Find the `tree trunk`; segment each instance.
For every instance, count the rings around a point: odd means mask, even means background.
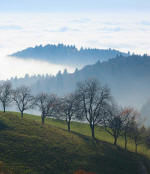
[[[90,128],[91,128],[92,138],[95,139],[95,131],[94,127],[95,129],[94,125],[91,125]]]
[[[124,136],[125,140],[125,150],[127,150],[127,137],[126,132]]]
[[[21,113],[21,119],[23,119],[23,110]]]
[[[5,113],[6,112],[5,107],[4,108],[3,112]]]
[[[5,114],[6,109],[5,104],[3,104],[3,111]]]
[[[116,147],[117,143],[117,136],[115,136],[114,139],[114,144]]]
[[[137,154],[137,149],[138,145],[136,143],[135,145],[135,151]]]
[[[67,122],[68,128],[68,132],[70,132],[70,121]]]
[[[45,118],[44,115],[40,116],[42,117],[42,124],[46,123],[45,122]]]

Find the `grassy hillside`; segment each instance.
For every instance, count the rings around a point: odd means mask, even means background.
[[[33,116],[29,115],[25,115],[24,119],[21,121],[19,114],[15,113],[0,113],[0,161],[2,161],[0,169],[7,170],[14,174],[72,174],[76,171],[80,169],[98,174],[137,174],[141,174],[142,166],[143,165],[148,167],[149,163],[148,159],[147,159],[140,155],[137,155],[132,152],[125,152],[122,148],[116,147],[111,144],[112,138],[100,128],[96,128],[96,136],[98,140],[94,142],[92,140],[90,137],[90,131],[88,125],[73,122],[72,127],[72,133],[68,133],[66,130],[66,126],[64,122],[56,120],[48,119],[46,124],[42,127],[40,117]],[[149,154],[149,152],[143,145],[139,149],[141,153],[145,153]],[[123,142],[121,138],[119,141],[120,146],[122,146]],[[131,141],[129,148],[133,149],[133,145]]]

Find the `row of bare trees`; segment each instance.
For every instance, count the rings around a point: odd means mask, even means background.
[[[32,97],[31,92],[30,88],[29,88],[25,86],[18,87],[18,88],[14,90],[13,88],[12,90],[12,86],[11,83],[7,82],[4,82],[4,83],[0,85],[0,101],[2,105],[3,109],[3,113],[4,112],[6,111],[6,107],[8,107],[15,103],[17,107],[21,114],[21,118],[23,118],[24,111],[28,110],[34,107],[35,100],[33,96]]]
[[[46,117],[52,117],[62,119],[66,121],[69,133],[71,130],[71,120],[77,120],[84,121],[88,123],[91,130],[91,134],[93,139],[95,139],[95,127],[100,126],[104,128],[104,130],[114,138],[114,145],[117,145],[117,141],[120,136],[124,137],[125,146],[125,150],[127,149],[128,137],[130,137],[134,140],[135,144],[135,150],[137,153],[137,146],[142,142],[143,132],[142,128],[139,126],[137,121],[140,115],[132,108],[122,108],[117,106],[114,102],[109,89],[107,86],[101,86],[97,80],[87,80],[77,84],[77,87],[74,93],[61,98],[55,95],[51,95],[44,93],[42,93],[36,96],[32,96],[30,88],[25,86],[19,87],[13,90],[10,82],[5,82],[0,85],[0,101],[2,105],[4,113],[6,111],[6,107],[7,107],[14,102],[21,114],[22,119],[24,112],[30,109],[37,109],[41,112],[41,116],[42,124],[44,124]]]

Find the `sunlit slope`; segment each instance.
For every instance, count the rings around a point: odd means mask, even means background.
[[[97,174],[123,174],[138,173],[140,169],[139,163],[142,158],[135,154],[130,152],[126,152],[120,148],[118,148],[109,143],[98,140],[94,142],[92,140],[89,136],[84,135],[83,130],[80,128],[82,125],[78,123],[74,123],[73,127],[74,131],[72,133],[68,133],[65,129],[62,129],[64,124],[65,123],[61,122],[49,120],[46,125],[42,126],[40,122],[40,118],[34,116],[26,115],[22,121],[17,113],[0,113],[0,160],[7,164],[7,168],[15,173],[22,174],[32,174],[36,173],[43,174],[73,174],[75,170],[82,169],[88,171],[94,172]],[[88,126],[83,124],[85,133],[86,135],[86,129],[88,133],[89,131]]]

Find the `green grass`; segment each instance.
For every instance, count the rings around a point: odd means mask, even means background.
[[[68,134],[66,125],[64,121],[51,119],[47,119],[44,126],[41,125],[41,118],[36,116],[25,114],[22,121],[18,113],[13,113],[9,112],[5,113],[0,112],[0,125],[3,125],[3,127],[0,131],[0,159],[3,163],[3,168],[10,171],[14,174],[72,174],[79,169],[83,169],[87,171],[95,172],[97,174],[135,174],[139,172],[140,168],[139,162],[142,161],[144,165],[149,166],[149,160],[143,156],[133,153],[134,148],[132,140],[129,144],[129,151],[125,152],[122,147],[123,147],[123,140],[121,137],[118,142],[120,147],[116,147],[112,144],[113,138],[109,135],[100,127],[96,127],[96,135],[97,141],[93,141],[91,138],[91,133],[88,125],[75,122],[71,123],[71,128],[72,132]],[[150,152],[144,145],[139,147],[139,153],[149,156]]]
[[[71,122],[71,128],[72,132],[76,132],[81,134],[87,136],[91,137],[91,132],[88,124],[85,124],[77,122]],[[100,127],[96,127],[95,132],[96,138],[105,142],[107,142],[113,144],[114,139],[113,138],[110,134],[107,133],[104,129]],[[67,130],[67,126],[65,121],[56,119],[47,118],[46,120],[46,124],[49,124],[62,129]],[[138,146],[138,153],[144,155],[148,157],[150,157],[150,149],[149,149],[144,145],[143,144]],[[32,115],[26,114],[25,113],[25,118],[32,120],[34,120],[40,123],[41,123],[41,118],[40,116],[36,116],[36,117]],[[135,150],[135,146],[133,141],[132,140],[128,138],[128,150],[132,152],[136,151]],[[123,137],[119,137],[118,142],[118,146],[121,146],[119,147],[124,148],[124,141]]]

